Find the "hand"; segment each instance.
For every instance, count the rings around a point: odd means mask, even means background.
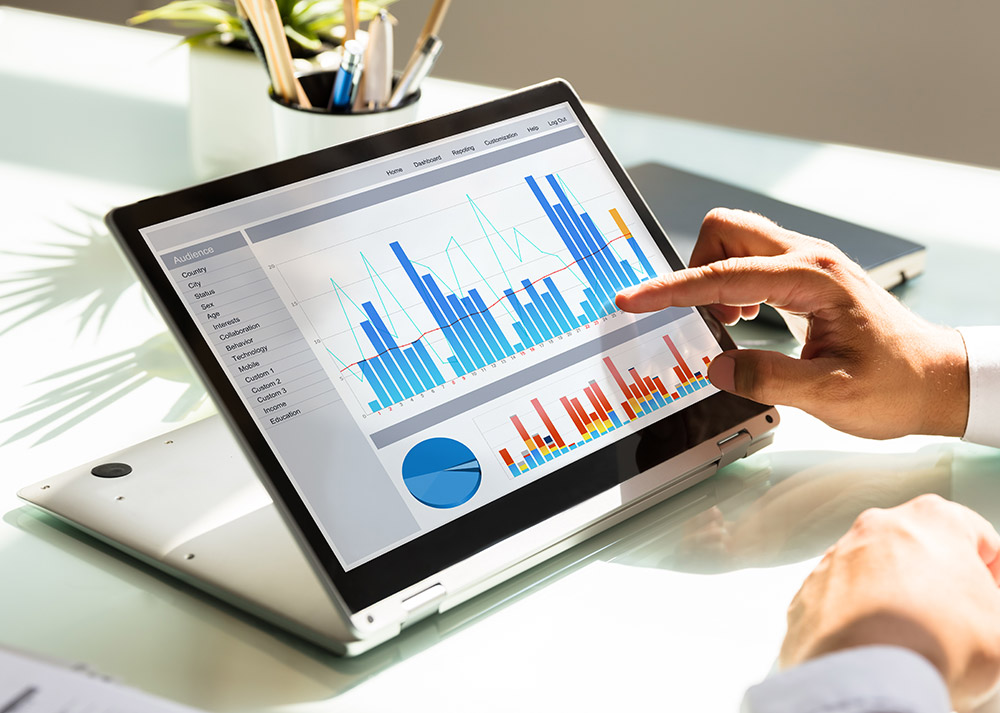
[[[756,316],[761,302],[800,316],[808,323],[800,359],[770,351],[752,350],[727,351],[713,360],[707,375],[715,387],[764,403],[799,407],[841,431],[872,438],[889,438],[914,433],[960,436],[964,434],[969,405],[968,367],[964,343],[958,331],[930,324],[914,314],[868,278],[863,269],[829,243],[783,229],[759,215],[717,208],[706,216],[688,269],[661,276],[618,294],[617,305],[627,312],[648,312],[672,306],[706,306],[727,325]]]
[[[791,603],[788,613],[788,629],[779,660],[785,668],[837,650],[869,645],[893,645],[909,648],[929,660],[941,672],[957,711],[969,710],[987,698],[1000,680],[1000,536],[989,523],[973,511],[933,495],[925,495],[890,510],[868,510],[862,513],[848,532],[827,553]]]

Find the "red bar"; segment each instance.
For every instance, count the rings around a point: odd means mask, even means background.
[[[597,413],[600,417],[600,421],[609,421],[607,414],[600,402],[594,394],[590,386],[584,388],[585,393],[590,401],[595,407]]]
[[[583,422],[588,425],[592,423],[590,418],[582,407],[578,399],[574,398],[571,401],[578,414]]]
[[[673,399],[679,399],[680,397],[679,393],[677,392],[673,392],[671,395]]]
[[[653,377],[653,381],[661,395],[665,397],[669,397],[669,392],[665,388],[662,382],[658,376]]]
[[[535,443],[540,451],[543,449],[547,450],[551,450],[545,443],[543,439],[539,435],[535,435],[533,438]]]
[[[704,357],[703,358],[703,362],[704,362],[706,366],[710,366],[711,362],[711,360],[706,356]]]
[[[623,394],[626,399],[632,398],[633,395],[628,384],[624,380],[617,368],[609,357],[605,357],[604,360],[605,364],[609,370]]]
[[[680,366],[683,372],[689,380],[693,380],[693,375],[680,353],[669,336],[665,335],[664,334],[663,339]]]
[[[682,383],[687,381],[684,374],[679,367],[674,366],[673,370],[678,379]]]
[[[557,430],[540,403],[537,399],[532,399],[531,403],[541,418],[544,424],[558,447],[561,448],[565,447],[565,444]]]
[[[510,466],[514,466],[515,464],[508,451],[506,448],[499,450],[499,453],[506,465]]]
[[[613,410],[608,400],[598,385],[595,381],[590,381],[590,386],[599,399],[606,412],[610,414]]]
[[[530,443],[532,439],[525,428],[520,420],[517,415],[511,415],[510,419],[514,425],[522,439]]]
[[[650,395],[634,367],[629,369],[629,372],[632,377],[634,381],[638,386],[644,396],[650,396]]]
[[[586,435],[588,432],[569,401],[566,397],[561,397],[560,401],[582,435]]]
[[[636,417],[635,413],[627,402],[622,402],[621,404],[625,413],[629,416],[630,420],[634,420]]]
[[[643,377],[644,382],[651,394],[656,394],[657,390],[652,380],[648,377]]]

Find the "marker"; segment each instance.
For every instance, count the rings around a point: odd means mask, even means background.
[[[355,111],[379,109],[384,108],[391,94],[393,70],[393,32],[392,21],[388,13],[383,9],[368,24],[368,44],[365,55],[363,72],[357,98],[354,107]]]
[[[429,36],[424,43],[420,50],[414,53],[407,65],[388,102],[387,107],[392,108],[398,106],[405,98],[418,91],[421,83],[431,70],[439,55],[443,45],[442,41],[436,36]]]
[[[363,49],[361,43],[356,40],[347,40],[343,46],[343,55],[339,69],[337,73],[327,108],[340,107],[349,107],[353,104],[359,81]]]

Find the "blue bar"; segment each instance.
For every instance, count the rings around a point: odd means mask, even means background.
[[[564,225],[565,230],[576,239],[581,246],[581,252],[595,277],[592,287],[604,297],[605,293],[610,297],[617,291],[612,285],[612,281],[608,274],[609,270],[605,270],[600,260],[596,246],[591,245],[585,238],[577,233],[570,218],[561,205],[557,204],[553,208]]]
[[[530,281],[525,279],[522,283],[533,304],[544,320],[553,337],[562,333],[558,323],[553,315],[551,315],[549,308],[534,286]]]
[[[571,450],[574,449],[578,447],[577,443],[573,442],[575,443],[570,444],[569,447]]]
[[[420,380],[423,384],[422,392],[431,389],[436,385],[424,368],[416,354],[412,346],[402,350],[402,353],[408,361],[410,366]]]
[[[581,302],[581,306],[583,309],[589,321],[595,321],[599,318],[591,305],[590,300]]]
[[[616,413],[612,410],[613,411],[608,411],[608,415],[612,422],[616,428],[623,426]]]
[[[589,245],[599,265],[603,268],[616,292],[624,286],[624,274],[620,274],[620,269],[613,257],[608,253],[607,244],[603,236],[586,213],[581,216],[577,214],[555,176],[549,173],[546,178],[561,204],[568,217],[572,219],[575,228],[582,238],[585,245]],[[587,235],[587,228],[591,229],[591,235]]]
[[[423,343],[422,339],[418,339],[413,345],[414,349],[427,370],[435,385],[442,385],[445,380],[443,376],[434,361],[431,357]]]
[[[530,338],[525,340],[523,334],[519,331],[519,335],[529,347],[539,343],[543,340],[541,334],[513,291],[505,288],[504,293],[513,306],[521,321],[522,332],[525,329]]]
[[[682,385],[678,384],[677,389],[678,393],[682,395],[683,396],[688,395],[688,390]]]
[[[582,315],[577,317],[576,318],[581,326],[584,326],[589,321],[586,315]]]
[[[560,332],[564,334],[570,332],[572,329],[566,319],[556,302],[550,293],[546,292],[540,294],[547,308],[554,316],[559,326]]]
[[[368,403],[370,408],[373,412],[377,411],[381,409],[381,407],[378,401],[374,400]]]
[[[408,398],[413,397],[414,393],[410,385],[397,364],[390,354],[387,346],[383,343],[372,324],[367,319],[360,324],[367,336],[380,354],[380,358],[396,383],[404,398]]]
[[[450,321],[438,306],[434,297],[425,284],[417,274],[415,269],[398,242],[392,242],[390,246],[417,292],[421,297],[440,328],[452,349],[465,369],[464,371],[455,370],[459,377],[472,370],[472,362],[466,354],[460,339],[451,327]]]
[[[536,461],[530,452],[530,451],[522,453],[522,456],[526,463],[529,467],[529,469],[533,469],[541,463]]]
[[[647,276],[651,278],[656,274],[653,268],[645,255],[637,243],[634,237],[630,237],[626,239],[635,254]]]
[[[514,350],[505,336],[477,290],[474,288],[467,291],[474,304],[480,312],[483,319],[493,334],[501,348],[508,356],[512,354]]]
[[[614,253],[610,248],[602,233],[588,213],[584,212],[581,216],[582,220],[590,231],[593,239],[598,246],[600,253],[611,267],[614,272],[617,279],[624,287],[626,284],[626,276],[620,265],[617,261]]]
[[[463,368],[456,356],[448,356],[447,360],[449,364],[453,369],[456,375],[456,378],[460,377],[467,373]]]
[[[547,461],[551,461],[554,457],[550,451],[549,453],[547,453],[543,454],[543,458]]]
[[[599,289],[601,284],[594,273],[588,256],[589,250],[584,250],[582,245],[578,245],[568,232],[553,208],[548,202],[537,183],[532,176],[527,176],[525,179],[539,203],[545,212],[549,220],[569,250],[574,260],[578,264],[586,279],[595,289]]]
[[[658,391],[652,391],[652,395],[654,399],[660,407],[667,405],[665,401]]]
[[[572,327],[577,325],[578,320],[571,310],[550,276],[543,278],[543,281],[561,311],[566,318],[567,324]]]
[[[386,349],[393,359],[415,394],[422,393],[425,387],[411,367],[406,357],[401,354],[398,346],[371,302],[363,302],[362,306],[378,336],[384,344]]]
[[[595,312],[599,316],[604,316],[611,313],[613,308],[606,303],[599,299],[592,289],[588,288],[584,288],[584,294],[588,299],[593,307]]]
[[[424,275],[422,278],[430,293],[439,306],[454,333],[459,349],[456,350],[456,354],[467,372],[475,370],[478,354],[469,336],[436,283],[430,275]]]
[[[471,297],[462,297],[461,301],[467,312],[481,335],[494,356],[494,360],[498,361],[507,355],[496,341],[485,321],[482,314],[477,309]]]
[[[520,470],[515,466],[517,465],[510,465],[508,467],[514,477],[516,477],[520,474]]]
[[[524,306],[528,313],[539,328],[545,340],[550,339],[553,337],[548,327],[533,304],[529,303]]]
[[[393,402],[372,368],[366,360],[361,360],[359,366],[363,375],[368,381],[376,396],[383,406],[390,406]]]
[[[640,281],[634,270],[631,265],[627,260],[622,260],[621,263],[622,267],[625,272],[627,277],[630,281],[631,285],[638,285]]]
[[[473,322],[467,313],[463,305],[455,295],[451,294],[447,296],[448,304],[458,317],[459,321],[458,323],[468,334],[476,350],[469,349],[471,357],[476,361],[478,368],[482,368],[487,364],[492,362],[493,358],[492,354],[486,345]]]
[[[514,344],[515,351],[521,351],[531,347],[536,343],[530,339],[526,331],[520,322],[515,322],[511,325],[522,341],[515,345]]]
[[[374,357],[367,360],[378,376],[385,388],[391,400],[385,404],[387,406],[402,401],[403,398],[386,369],[380,357]]]

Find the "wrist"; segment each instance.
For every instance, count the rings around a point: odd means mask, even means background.
[[[962,437],[965,433],[969,411],[970,398],[968,358],[964,341],[961,334],[955,329],[935,326],[931,326],[925,342],[927,346],[922,372],[922,400],[918,433],[932,435]]]

